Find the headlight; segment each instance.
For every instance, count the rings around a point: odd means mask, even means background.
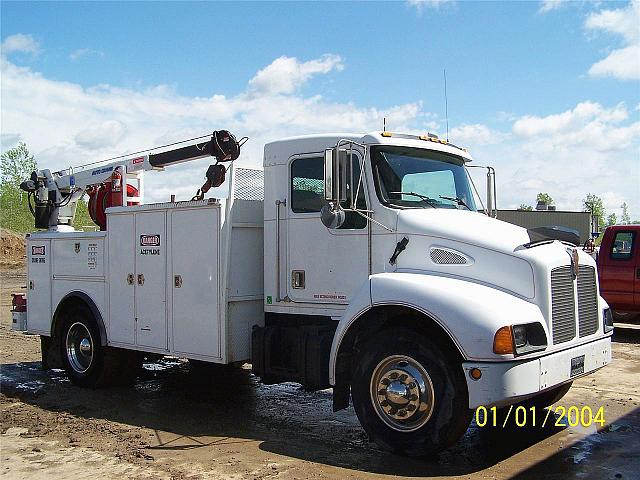
[[[613,316],[612,312],[610,308],[607,308],[603,310],[603,325],[604,333],[608,333],[612,331],[613,331],[614,327],[613,320]]]
[[[513,339],[515,348],[515,354],[520,355],[537,351],[544,350],[547,346],[547,341],[543,326],[537,322],[517,325],[512,326]]]
[[[521,355],[537,351],[544,350],[547,346],[547,341],[543,326],[539,322],[509,326],[505,326],[498,329],[494,337],[493,350],[495,354],[508,354]]]

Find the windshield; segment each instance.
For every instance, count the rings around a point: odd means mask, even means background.
[[[464,165],[464,161],[459,157],[439,152],[415,148],[396,146],[372,146],[371,155],[376,192],[381,202],[385,205],[396,208],[445,208],[477,211]]]

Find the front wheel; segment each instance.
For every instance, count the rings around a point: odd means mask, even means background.
[[[459,359],[445,353],[434,342],[407,329],[394,329],[381,332],[360,346],[356,355],[352,386],[352,395],[354,407],[361,424],[372,440],[385,449],[401,454],[415,456],[431,455],[455,443],[467,430],[472,413],[468,406],[468,395],[463,372]]]

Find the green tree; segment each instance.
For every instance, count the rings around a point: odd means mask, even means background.
[[[539,193],[538,194],[535,201],[544,203],[547,205],[553,205],[554,201],[551,196],[547,193],[541,193],[543,192]]]
[[[1,154],[0,161],[0,183],[3,189],[8,188],[19,190],[19,186],[21,182],[28,179],[37,166],[35,159],[23,142],[20,142],[17,146]]]
[[[532,211],[533,209],[533,207],[525,204],[521,204],[518,208],[518,210],[523,211]]]
[[[604,208],[603,203],[601,198],[594,194],[588,193],[586,197],[583,200],[583,211],[591,212],[593,217],[597,218],[599,230],[603,231],[606,225],[605,222],[605,217],[606,213]]]
[[[617,218],[615,213],[611,213],[607,218],[606,226],[616,225],[617,223]]]
[[[30,212],[27,201],[27,194],[19,188],[20,183],[30,177],[31,172],[36,169],[36,161],[24,143],[20,143],[15,147],[8,150],[0,155],[0,226],[19,232],[25,232],[33,230],[33,218]]]
[[[624,202],[621,206],[622,210],[622,214],[621,223],[624,224],[629,224],[631,223],[630,216],[628,210],[628,206],[626,202]]]

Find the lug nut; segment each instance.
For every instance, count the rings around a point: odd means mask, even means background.
[[[378,391],[378,395],[383,396],[386,394],[386,390],[385,389],[381,389]]]
[[[410,397],[409,395],[409,401],[414,401],[418,399],[418,396],[414,394],[413,393]]]
[[[398,411],[397,415],[401,417],[403,417],[407,415],[407,412],[405,410],[402,410]]]
[[[413,411],[416,409],[416,406],[412,404],[411,404],[406,407],[408,411],[412,412]]]
[[[403,375],[400,375],[399,380],[404,383],[408,378],[409,377],[405,374],[401,374]]]
[[[390,379],[394,380],[398,378],[398,374],[396,372],[392,372],[389,376]]]

